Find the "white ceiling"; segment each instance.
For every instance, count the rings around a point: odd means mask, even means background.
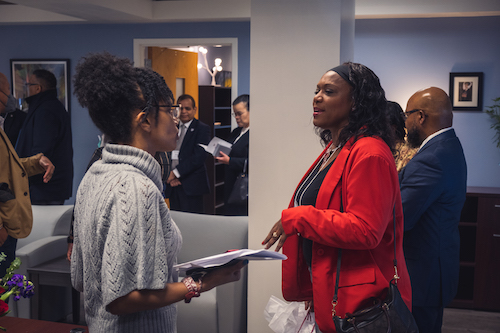
[[[251,0],[162,0],[158,1],[148,0],[9,0],[0,2],[0,24],[53,23],[123,23],[146,22],[233,21],[244,21],[250,19],[251,5]],[[488,16],[500,16],[500,1],[495,0],[356,0],[356,18],[364,19],[375,18],[441,17]]]

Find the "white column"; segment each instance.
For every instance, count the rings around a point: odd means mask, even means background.
[[[251,39],[250,102],[251,125],[249,170],[250,168],[249,248],[255,249],[262,248],[261,243],[274,223],[280,218],[282,210],[287,207],[294,190],[304,173],[322,149],[319,138],[315,134],[312,122],[312,101],[317,82],[327,70],[353,58],[354,20],[354,0],[251,0]],[[272,332],[262,314],[271,294],[281,298],[281,262],[253,262],[249,264],[248,303],[248,333]]]

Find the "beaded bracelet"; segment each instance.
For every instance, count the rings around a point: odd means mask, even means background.
[[[186,277],[181,280],[185,285],[189,292],[185,295],[185,303],[189,303],[193,297],[199,297],[200,295],[200,291],[202,287],[202,281],[198,279],[199,286],[199,288],[197,284],[191,276],[187,276],[189,277]]]

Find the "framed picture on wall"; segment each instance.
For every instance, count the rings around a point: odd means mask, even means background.
[[[27,110],[28,106],[26,99],[29,95],[29,79],[33,72],[38,69],[44,69],[50,71],[55,75],[57,82],[57,90],[58,98],[65,107],[68,112],[70,112],[70,91],[69,86],[70,82],[69,67],[69,59],[10,59],[11,71],[12,95],[18,100],[19,108]]]
[[[483,85],[483,72],[466,72],[464,73],[450,73],[450,80],[449,95],[453,106],[453,110],[460,111],[482,111]]]

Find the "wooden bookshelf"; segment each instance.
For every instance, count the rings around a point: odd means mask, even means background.
[[[231,88],[211,86],[199,86],[199,120],[200,120],[211,127],[211,136],[227,140],[231,132]],[[222,214],[224,202],[224,186],[225,166],[218,162],[211,156],[207,159],[206,164],[211,190],[210,194],[204,197],[204,210],[206,214]]]
[[[450,305],[451,307],[466,308],[479,310],[500,311],[500,188],[484,187],[468,187],[467,196],[462,212],[459,227],[461,241],[460,250],[460,266],[459,285],[457,295]]]

